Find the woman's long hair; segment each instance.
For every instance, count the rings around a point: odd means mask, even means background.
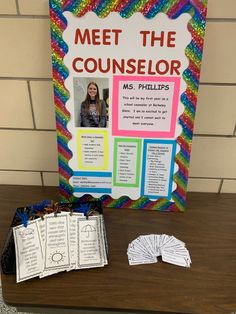
[[[95,97],[95,102],[96,110],[98,113],[100,117],[101,115],[101,102],[100,98],[98,85],[94,82],[90,82],[87,87],[87,94],[85,100],[85,110],[88,115],[90,103],[91,99],[89,94],[88,93],[88,88],[91,86],[89,85],[94,85],[96,87],[97,91],[97,93]]]

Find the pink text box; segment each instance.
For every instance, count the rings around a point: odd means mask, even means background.
[[[137,137],[164,138],[174,137],[175,131],[179,98],[180,84],[180,77],[156,77],[146,76],[142,77],[136,76],[114,76],[113,80],[112,131],[112,135]]]

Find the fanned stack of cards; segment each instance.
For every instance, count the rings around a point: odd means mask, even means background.
[[[185,246],[185,243],[172,236],[164,234],[159,235],[157,234],[151,234],[149,235],[142,235],[137,238],[130,243],[128,247],[127,253],[128,257],[129,265],[135,265],[144,264],[157,263],[158,261],[157,257],[161,256],[163,262],[165,262],[180,266],[186,267],[190,267],[191,261],[189,252]]]
[[[19,282],[39,276],[40,278],[60,272],[81,269],[97,267],[102,267],[107,264],[106,239],[103,217],[101,214],[86,217],[83,213],[70,212],[53,213],[44,215],[43,218],[38,218],[28,222],[26,228],[23,224],[13,228],[14,239],[15,243],[16,263],[16,280]]]

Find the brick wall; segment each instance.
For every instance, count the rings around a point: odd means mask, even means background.
[[[0,93],[1,97],[0,114],[0,141],[1,145],[0,160],[0,184],[17,184],[50,186],[58,184],[55,121],[52,91],[48,6],[48,0],[0,0],[0,36],[1,40],[0,77]],[[236,193],[236,48],[236,0],[209,0],[207,26],[197,113],[196,118],[190,169],[189,191],[193,191]]]

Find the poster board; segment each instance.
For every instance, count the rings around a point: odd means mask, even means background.
[[[165,211],[185,211],[189,165],[199,82],[205,27],[207,0],[196,0],[110,1],[92,1],[50,0],[51,35],[54,96],[56,108],[56,116],[61,199],[65,201],[72,201],[79,198],[83,200],[98,198],[103,202],[103,206],[113,207],[153,209]],[[89,88],[95,89],[95,94],[99,94],[99,105],[92,103]]]

